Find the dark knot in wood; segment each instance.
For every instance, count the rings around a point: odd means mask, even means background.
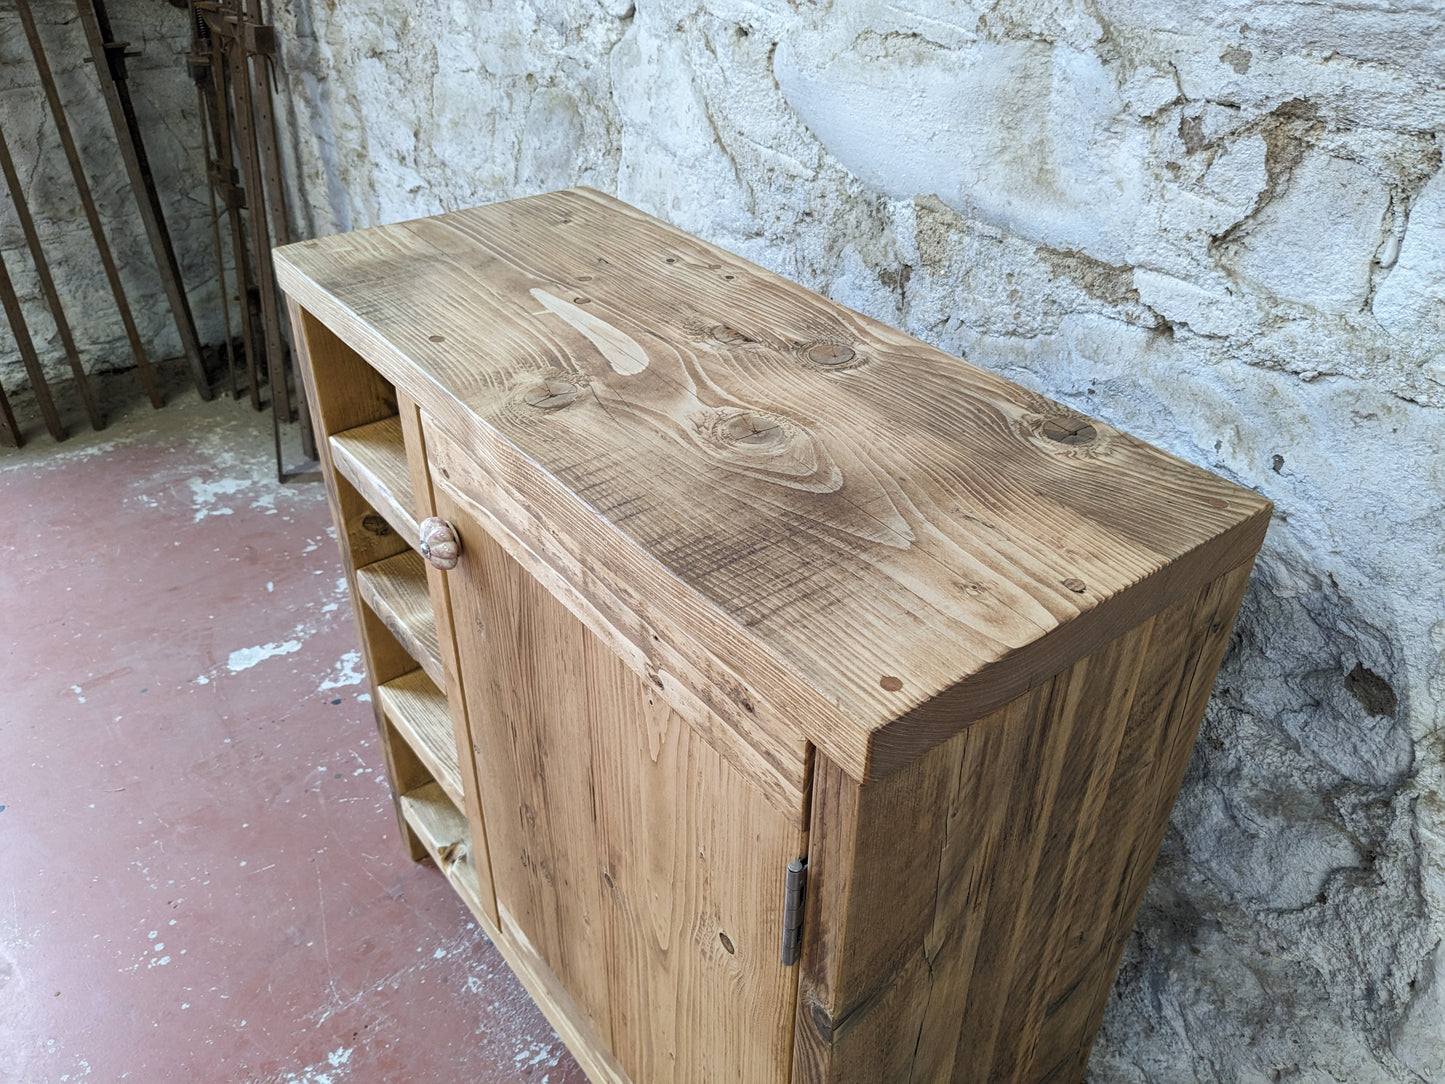
[[[1043,435],[1049,439],[1067,445],[1077,445],[1089,443],[1097,437],[1097,429],[1083,418],[1057,417],[1045,420],[1042,424]]]

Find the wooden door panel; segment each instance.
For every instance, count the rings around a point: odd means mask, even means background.
[[[784,1081],[790,1073],[796,972],[779,962],[784,867],[804,851],[802,799],[793,817],[785,814],[667,705],[663,698],[491,539],[453,491],[441,488],[437,505],[463,536],[463,560],[448,578],[495,884],[500,914],[542,957],[635,1081]]]

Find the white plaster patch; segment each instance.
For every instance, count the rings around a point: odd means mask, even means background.
[[[296,652],[302,648],[302,642],[295,640],[289,640],[282,643],[269,643],[233,651],[229,656],[227,665],[229,670],[234,673],[249,669],[268,659]]]
[[[1079,249],[1110,263],[1122,263],[1144,200],[1141,164],[1148,146],[1142,128],[1115,122],[1126,106],[1111,74],[1096,55],[1040,41],[979,42],[965,49],[943,49],[920,43],[883,48],[871,28],[842,33],[827,24],[821,31],[799,31],[781,41],[775,71],[784,96],[832,154],[852,173],[893,197],[935,195],[949,205],[1059,249]]]
[[[1359,310],[1369,290],[1371,262],[1382,241],[1382,225],[1389,198],[1386,188],[1370,169],[1358,163],[1330,155],[1310,156],[1292,173],[1287,191],[1265,207],[1247,226],[1237,251],[1227,260],[1236,271],[1283,298],[1299,301],[1325,312],[1342,314]]]

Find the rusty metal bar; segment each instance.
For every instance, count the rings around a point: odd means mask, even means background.
[[[35,267],[44,294],[75,381],[77,390],[93,428],[99,430],[105,428],[106,420],[93,395],[38,234],[3,132],[0,127],[0,164],[13,205]]]
[[[270,231],[264,206],[265,194],[255,122],[250,59],[235,28],[240,25],[239,16],[223,3],[222,29],[231,29],[226,45],[231,87],[236,111],[236,133],[249,201],[248,227],[258,268],[256,283],[259,290],[272,409],[277,421],[290,420],[291,411],[284,369],[284,347],[281,336],[277,290],[270,262]]]
[[[23,445],[24,439],[13,413],[7,396],[2,386],[0,386],[0,434],[6,437],[9,445],[17,448]]]
[[[216,192],[219,170],[213,151],[212,134],[215,124],[210,73],[211,59],[209,54],[210,34],[208,26],[195,9],[195,2],[191,0],[189,8],[192,50],[187,63],[188,73],[196,85],[198,110],[201,126],[201,149],[205,163],[218,288],[222,311],[224,343],[228,382],[233,400],[240,397],[234,354],[228,288]]]
[[[209,48],[211,125],[217,171],[209,179],[213,189],[219,191],[227,209],[234,270],[237,277],[237,296],[247,373],[249,399],[254,410],[262,409],[260,394],[258,314],[253,310],[254,274],[245,239],[246,231],[241,212],[248,204],[235,164],[229,102],[227,65],[223,50],[224,41],[215,24],[217,6],[212,3],[195,3],[195,9],[207,27]]]
[[[132,313],[97,210],[30,7],[29,0],[16,0],[17,8],[47,101],[92,234],[95,241],[98,255],[117,306],[126,335],[142,381],[154,408],[162,407],[164,400],[155,372],[148,358]]]
[[[114,42],[104,0],[77,0],[77,7],[87,38],[98,77],[145,230],[150,241],[162,282],[197,389],[202,399],[210,399],[212,394],[193,317],[151,172],[126,82],[125,63],[125,43]]]
[[[32,383],[32,388],[49,432],[56,441],[64,441],[68,433],[58,414],[26,324],[23,311],[2,255],[0,255],[0,298],[18,348]]]

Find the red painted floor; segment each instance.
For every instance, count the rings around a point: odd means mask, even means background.
[[[188,392],[160,412],[130,406],[100,435],[82,429],[58,446],[35,427],[25,450],[0,449],[0,1083],[230,1081],[324,1084],[369,1081],[516,1081],[576,1084],[586,1079],[437,871],[409,861],[399,843],[355,646],[353,624],[321,487],[274,484],[268,418],[230,400],[203,404]]]

